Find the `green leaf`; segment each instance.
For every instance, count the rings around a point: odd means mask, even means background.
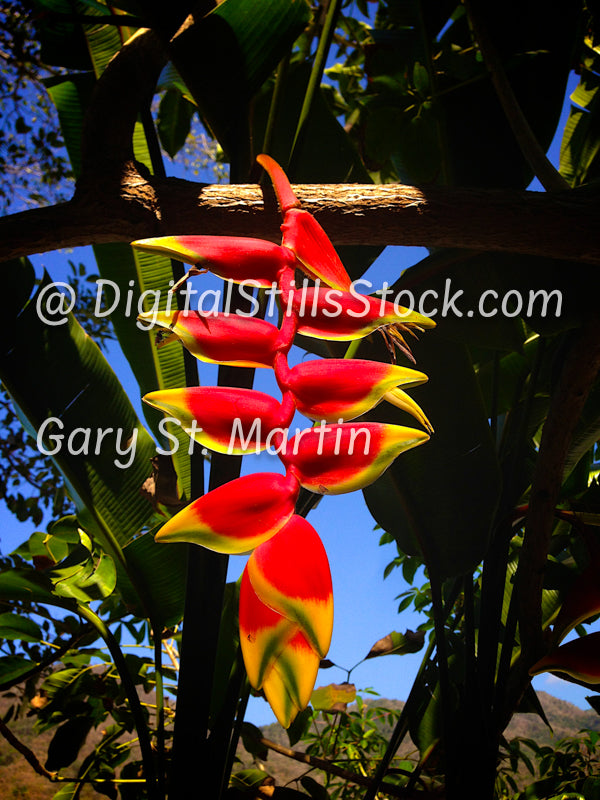
[[[21,309],[6,301],[5,314],[14,321],[0,351],[0,373],[3,382],[35,435],[49,419],[38,443],[53,459],[66,478],[72,495],[80,508],[87,508],[95,522],[94,533],[106,551],[119,560],[121,547],[142,527],[152,514],[152,507],[138,492],[149,473],[149,459],[154,453],[153,442],[139,421],[124,390],[101,352],[71,315],[64,324],[45,324],[38,312],[38,305],[51,281],[46,276],[32,300]],[[23,371],[23,363],[36,364],[36,371]],[[97,439],[98,431],[107,432],[103,439]]]
[[[365,660],[381,656],[394,654],[401,655],[415,653],[423,648],[425,636],[425,632],[407,630],[405,634],[393,631],[375,643],[365,657]]]
[[[167,289],[173,277],[171,261],[164,256],[134,252],[128,245],[118,243],[94,245],[94,253],[102,281],[97,288],[97,314],[105,315],[110,310],[111,320],[120,345],[138,382],[142,395],[154,390],[186,385],[183,351],[178,346],[156,350],[152,333],[142,331],[136,324],[136,314],[151,307],[159,297],[157,308],[163,309],[168,302]],[[95,84],[94,75],[86,74],[49,79],[46,84],[52,99],[56,106],[66,146],[76,177],[81,170],[81,144],[83,120]],[[99,75],[103,66],[120,48],[120,38],[115,27],[105,38],[98,26],[90,28],[86,26],[88,45]],[[180,481],[182,494],[189,496],[190,466],[187,454],[188,438],[178,425],[167,424],[167,431],[177,440],[177,449],[173,456],[175,467]],[[136,122],[133,139],[134,157],[152,172],[152,164],[143,127]],[[156,409],[144,409],[145,417],[163,445],[168,444],[158,427],[163,416]],[[169,449],[174,450],[175,446],[170,439]]]
[[[587,42],[584,47],[584,60],[586,67],[581,70],[580,83],[571,96],[571,100],[580,107],[572,107],[564,130],[560,153],[560,172],[573,187],[577,186],[598,176],[598,155],[600,151],[600,95],[598,91],[600,87],[600,55]]]
[[[100,351],[71,316],[61,325],[45,325],[37,313],[37,301],[48,282],[47,277],[31,301],[22,308],[9,296],[5,304],[5,318],[10,324],[0,355],[0,376],[34,435],[49,418],[53,418],[54,435],[64,435],[64,440],[48,439],[49,428],[39,442],[51,451],[58,442],[62,446],[52,457],[65,476],[71,494],[77,503],[81,525],[114,561],[117,568],[119,590],[130,598],[137,597],[136,606],[143,614],[159,620],[179,609],[179,599],[172,601],[173,593],[181,593],[185,574],[184,562],[174,554],[164,554],[165,569],[158,558],[142,562],[134,560],[138,544],[131,551],[134,566],[130,566],[123,548],[153,519],[153,507],[139,492],[150,471],[150,460],[156,451],[152,440],[139,421],[124,390]],[[167,588],[164,602],[157,587],[165,587],[163,572],[176,589]],[[36,371],[23,371],[23,363],[36,364]],[[98,448],[96,436],[98,431],[107,432]],[[86,430],[91,438],[86,447]]]
[[[231,775],[230,782],[230,786],[243,792],[254,792],[255,789],[266,783],[273,783],[273,779],[262,770],[254,769],[244,769]]]
[[[161,100],[158,113],[157,128],[161,143],[163,147],[172,159],[182,148],[190,131],[191,122],[196,109],[194,105],[184,98],[179,89],[169,88]]]
[[[73,763],[76,759],[83,744],[92,727],[92,719],[85,717],[75,717],[68,720],[57,729],[48,747],[48,754],[45,766],[49,771],[56,771]]]
[[[85,110],[95,83],[94,75],[90,73],[83,73],[66,76],[60,76],[47,79],[44,82],[50,96],[57,109],[63,138],[65,142],[74,175],[77,177],[81,171],[81,135]]]
[[[309,6],[305,0],[271,0],[267,3],[250,0],[225,0],[188,32],[195,42],[201,41],[203,46],[197,49],[196,71],[201,75],[210,75],[211,79],[203,82],[201,96],[195,95],[202,114],[210,129],[228,153],[235,152],[247,129],[247,111],[249,102],[276,66],[309,21]],[[178,37],[180,45],[186,38],[185,33]]]
[[[31,618],[17,614],[8,612],[0,614],[0,638],[7,639],[15,639],[30,642],[38,642],[44,637],[39,626]]]
[[[309,706],[298,713],[286,731],[290,746],[293,747],[297,742],[301,740],[309,728],[313,718],[313,710],[311,706]]]
[[[258,758],[263,761],[267,759],[268,755],[268,748],[260,742],[263,735],[262,731],[256,726],[248,722],[243,722],[241,729],[241,738],[244,747],[249,754]]]
[[[303,787],[314,800],[329,800],[329,794],[323,785],[307,774],[301,777],[300,782]]]
[[[82,544],[52,570],[49,575],[54,584],[56,593],[64,597],[70,597],[80,602],[85,603],[106,598],[113,592],[116,586],[117,576],[114,560],[108,554],[93,555]]]
[[[311,704],[315,710],[344,710],[339,708],[341,706],[345,707],[348,703],[354,702],[356,698],[356,688],[354,684],[346,683],[341,684],[332,684],[315,689],[312,693],[311,698]]]
[[[74,604],[56,597],[51,581],[43,574],[33,570],[18,570],[14,569],[0,573],[0,600],[7,602],[14,601],[43,603],[62,606],[68,609],[75,610]]]
[[[52,800],[75,800],[80,791],[80,784],[73,782],[67,782],[62,784],[59,790],[53,796]]]
[[[124,554],[129,567],[137,577],[135,592],[128,587],[122,589],[123,598],[129,610],[139,616],[145,616],[144,609],[150,609],[153,622],[156,626],[171,627],[182,620],[185,600],[185,584],[187,548],[186,544],[160,544],[154,541],[153,531],[136,538],[124,548]]]
[[[28,673],[33,668],[37,666],[36,662],[18,655],[5,656],[0,658],[0,683],[4,688],[8,685],[18,682],[18,679]]]

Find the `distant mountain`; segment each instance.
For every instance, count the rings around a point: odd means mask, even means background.
[[[560,700],[545,692],[537,692],[541,704],[553,729],[553,734],[536,714],[516,714],[506,733],[508,739],[518,736],[531,738],[542,744],[549,744],[566,736],[575,735],[582,727],[600,731],[600,716],[593,710],[583,710],[568,702]],[[0,735],[0,797],[7,800],[26,798],[30,800],[50,800],[59,787],[35,774],[22,755],[17,752]],[[45,763],[47,747],[53,732],[36,735],[33,729],[35,718],[26,716],[9,722],[8,727],[20,740],[35,752],[41,763]],[[275,777],[278,785],[284,785],[307,771],[307,767],[284,756],[271,751],[265,764],[266,770]],[[288,748],[289,743],[286,731],[276,724],[261,727],[264,737]],[[378,698],[374,702],[379,706],[395,709],[402,709],[404,702]],[[252,757],[240,746],[238,753],[241,762],[237,767],[252,765]],[[9,698],[0,696],[0,716],[4,717],[11,703]],[[81,800],[88,800],[99,796],[87,787],[81,796]],[[77,769],[73,767],[62,771],[66,775],[74,775]],[[101,732],[94,732],[94,742],[100,738]],[[302,743],[297,743],[293,749],[303,750]],[[84,747],[86,753],[90,748]]]
[[[537,694],[552,731],[536,713],[516,713],[504,734],[508,740],[517,737],[531,738],[540,744],[550,744],[568,736],[576,735],[583,727],[600,731],[600,715],[591,709],[583,710],[571,703],[559,699],[543,691],[538,691]],[[309,767],[270,750],[264,766],[267,772],[275,778],[277,785],[285,785],[305,773]],[[264,737],[284,747],[290,747],[286,731],[277,723],[260,727]],[[372,701],[378,706],[396,710],[402,710],[405,702],[381,698]],[[252,766],[252,757],[240,746],[237,754],[244,766]],[[410,742],[406,742],[406,746],[399,752],[405,753],[414,748]],[[293,748],[302,751],[303,745],[299,742]]]

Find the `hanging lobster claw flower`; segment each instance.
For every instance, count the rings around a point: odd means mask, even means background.
[[[323,494],[340,494],[364,488],[376,480],[400,453],[415,447],[429,439],[429,435],[422,431],[401,426],[381,423],[345,423],[337,425],[324,425],[301,431],[288,442],[279,456],[289,470],[295,474],[301,485],[313,492]]]
[[[300,263],[302,269],[309,277],[320,280],[327,285],[336,289],[350,290],[351,280],[331,242],[322,227],[310,213],[300,208],[300,202],[296,197],[282,168],[268,155],[262,154],[256,157],[258,162],[266,170],[273,184],[284,220],[281,228],[283,236],[282,245],[292,251]]]
[[[432,428],[423,411],[405,392],[396,388],[400,385],[412,387],[427,382],[426,374],[401,366],[360,359],[325,359],[304,362],[291,369],[285,380],[285,386],[293,393],[298,411],[313,420],[336,421],[342,420],[347,421],[364,414],[384,399],[405,410],[416,418],[432,433]]]
[[[580,682],[595,684],[600,684],[600,632],[595,632],[568,642],[554,649],[530,668],[529,674],[534,675],[548,671],[565,673]]]
[[[294,259],[291,253],[285,248],[265,240],[250,238],[226,236],[189,235],[191,236],[170,236],[143,239],[132,242],[132,246],[143,251],[160,252],[200,268],[190,274],[199,274],[203,271],[210,271],[219,277],[238,283],[250,281],[259,286],[270,287],[277,282],[278,276],[282,269],[293,266]]]
[[[331,576],[327,556],[321,540],[312,526],[302,517],[295,515],[276,535],[255,550],[248,561],[247,570],[252,585],[259,598],[272,609],[300,626],[306,638],[321,657],[325,657],[330,645],[333,623],[333,598]]]
[[[178,339],[197,359],[205,362],[244,367],[272,367],[279,331],[275,326],[261,319],[225,314],[203,316],[194,311],[150,311],[141,313],[137,319],[155,325],[160,329],[156,341],[158,348]]]
[[[298,333],[311,337],[329,340],[348,341],[362,338],[380,328],[391,350],[395,344],[413,361],[413,357],[402,333],[420,332],[435,327],[435,321],[417,312],[378,298],[362,295],[355,292],[345,292],[322,287],[304,287],[294,291],[290,308],[299,315]]]
[[[292,474],[284,476],[274,473],[256,473],[238,478],[214,489],[191,503],[167,521],[158,531],[155,538],[159,542],[187,542],[201,545],[216,552],[235,554],[248,552],[278,532],[293,515],[299,488],[298,482]]]
[[[287,729],[300,710],[307,706],[315,683],[320,661],[320,657],[311,646],[299,627],[272,609],[260,600],[253,588],[246,568],[242,576],[240,591],[239,612],[240,642],[244,662],[250,683],[257,689],[262,688],[268,701],[280,724]]]
[[[266,440],[271,430],[280,427],[281,405],[270,395],[250,389],[223,387],[191,387],[155,391],[143,396],[144,401],[177,419],[189,435],[202,445],[214,451],[229,454],[242,454],[251,451],[259,452],[266,447]]]

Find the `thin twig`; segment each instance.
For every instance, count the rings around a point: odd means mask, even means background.
[[[32,767],[36,773],[52,781],[56,780],[56,773],[48,771],[40,762],[34,752],[16,737],[5,723],[0,716],[0,733],[12,747],[24,756],[24,757]]]

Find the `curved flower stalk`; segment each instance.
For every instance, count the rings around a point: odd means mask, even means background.
[[[323,229],[310,213],[300,208],[300,202],[295,195],[284,172],[276,161],[266,154],[262,154],[257,157],[258,162],[265,170],[271,179],[283,217],[282,232],[282,244],[294,253],[304,272],[314,279],[318,279],[327,285],[336,289],[348,290],[351,285],[351,280],[331,242]]]
[[[402,366],[362,360],[312,361],[290,368],[286,357],[297,332],[328,339],[352,340],[381,329],[392,352],[395,345],[414,361],[403,336],[434,327],[432,321],[415,312],[353,292],[348,275],[321,226],[300,206],[282,169],[268,156],[258,157],[272,179],[283,217],[281,246],[250,239],[182,236],[136,242],[143,249],[161,249],[233,281],[251,279],[264,286],[274,280],[284,311],[280,329],[260,319],[222,314],[205,316],[192,312],[147,312],[139,318],[159,328],[158,346],[177,339],[200,360],[232,365],[272,367],[282,395],[281,402],[261,392],[221,387],[205,387],[152,392],[143,399],[176,418],[196,441],[217,451],[234,453],[273,448],[285,467],[285,474],[260,473],[236,479],[195,500],[161,526],[155,538],[160,542],[188,541],[222,553],[239,554],[253,550],[241,581],[239,618],[242,653],[251,685],[263,690],[279,721],[286,727],[309,701],[320,663],[330,644],[333,620],[331,578],[325,550],[315,530],[294,511],[301,485],[317,493],[337,494],[360,489],[377,479],[400,453],[426,442],[433,429],[422,408],[404,391],[428,380],[424,374]],[[409,412],[426,430],[371,422],[349,422],[385,400]],[[291,435],[289,428],[296,410],[320,424]],[[294,268],[330,287],[294,288]]]

